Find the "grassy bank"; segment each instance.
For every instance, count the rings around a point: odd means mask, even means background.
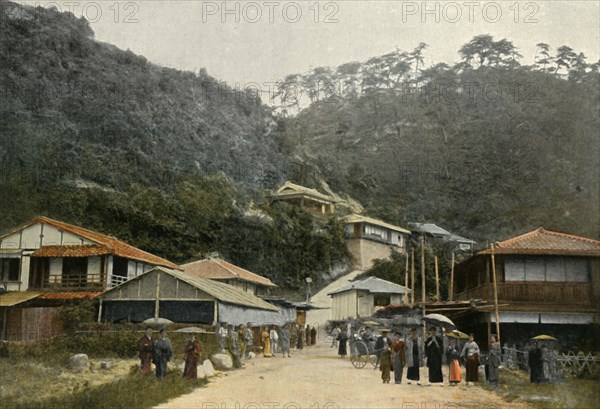
[[[563,383],[547,384],[532,384],[529,379],[529,375],[522,371],[514,371],[505,368],[501,370],[500,385],[500,393],[504,399],[510,402],[514,402],[518,400],[527,402],[537,409],[598,409],[600,400],[600,381],[574,378],[567,378]]]

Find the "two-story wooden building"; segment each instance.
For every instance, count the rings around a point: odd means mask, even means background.
[[[388,259],[393,251],[401,253],[406,253],[406,248],[407,242],[410,236],[410,231],[374,218],[356,214],[351,214],[345,220],[345,232],[348,244],[348,248],[354,258],[354,267],[359,270],[367,270],[372,266],[375,259]]]
[[[45,217],[39,217],[0,237],[0,287],[3,291],[0,295],[0,340],[31,340],[54,335],[59,329],[53,327],[51,322],[56,314],[58,306],[70,301],[96,297],[103,291],[137,276],[157,266],[177,268],[175,264],[109,236]]]
[[[493,252],[497,279],[497,290],[500,307],[500,326],[502,342],[522,342],[531,336],[542,333],[557,336],[565,341],[574,342],[585,333],[588,324],[598,321],[600,310],[600,241],[539,228],[531,232],[495,244]],[[456,266],[454,289],[457,300],[483,299],[492,305],[494,300],[491,258],[492,250],[488,249],[478,253]],[[480,339],[487,339],[490,331],[495,329],[495,313],[490,310],[456,318],[463,329],[477,332]]]

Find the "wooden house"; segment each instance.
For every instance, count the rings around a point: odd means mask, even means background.
[[[420,240],[421,236],[423,236],[427,245],[434,246],[438,244],[447,242],[453,244],[457,252],[473,252],[474,248],[477,243],[474,240],[454,234],[435,224],[431,223],[416,223],[414,222],[409,224],[412,234],[413,241],[416,243]]]
[[[372,266],[375,259],[388,259],[393,251],[405,253],[407,242],[410,236],[410,231],[383,221],[357,214],[351,214],[345,220],[346,225],[345,230],[349,249],[354,258],[354,267],[359,270],[367,270]]]
[[[77,300],[94,298],[105,290],[145,272],[156,266],[176,268],[175,264],[106,235],[45,217],[39,217],[0,237],[0,325],[0,340],[27,341],[57,335],[61,330],[55,319],[60,305]]]
[[[273,282],[267,278],[251,272],[233,264],[218,258],[209,258],[181,265],[180,268],[185,274],[191,277],[199,277],[219,281],[228,284],[241,290],[247,292],[260,296],[267,295],[271,289],[277,287]]]
[[[181,271],[157,267],[107,291],[101,297],[101,320],[107,322],[141,322],[147,319],[156,317],[165,318],[177,323],[197,323],[214,325],[219,322],[225,322],[236,325],[251,322],[255,325],[268,324],[280,325],[296,320],[295,310],[282,310],[250,293],[221,282],[197,276],[191,276]]]
[[[392,304],[398,304],[402,302],[402,298],[405,293],[410,293],[410,290],[400,285],[375,277],[370,277],[356,281],[328,293],[332,300],[332,309],[331,320],[338,320],[353,319],[363,317],[370,317],[379,309]]]
[[[581,335],[587,325],[597,321],[600,313],[600,241],[548,230],[541,227],[536,230],[495,244],[493,252],[495,261],[498,301],[501,306],[499,315],[502,340],[518,342],[530,336],[541,333],[574,339]],[[484,300],[493,304],[494,299],[491,257],[493,250],[488,249],[479,252],[455,267],[454,293],[457,300]],[[489,334],[495,327],[495,312],[491,311],[466,315],[458,319],[467,329],[479,332],[479,338],[487,339]]]
[[[271,201],[284,201],[297,206],[306,211],[319,214],[333,214],[335,211],[335,200],[332,196],[321,193],[315,189],[312,189],[292,183],[288,181],[271,195]]]

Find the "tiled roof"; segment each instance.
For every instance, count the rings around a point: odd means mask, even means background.
[[[332,196],[323,194],[316,190],[292,183],[288,181],[283,185],[271,196],[282,198],[302,195],[316,199],[328,202],[334,202],[335,200]]]
[[[0,307],[11,307],[35,298],[43,294],[39,292],[19,291],[11,291],[9,292],[0,293]]]
[[[193,277],[201,277],[215,280],[226,279],[237,279],[265,286],[276,287],[276,285],[267,278],[251,272],[221,259],[215,258],[210,258],[181,265],[180,267],[186,275]]]
[[[407,289],[403,286],[375,277],[368,277],[368,278],[354,282],[328,293],[328,295],[331,295],[353,290],[365,290],[371,293],[403,294],[406,292],[410,293],[410,289]]]
[[[589,255],[600,256],[600,241],[582,237],[553,231],[552,232],[541,227],[533,231],[501,242],[495,243],[494,250],[494,254],[527,254],[550,255],[571,255],[580,256]],[[490,254],[491,250],[485,249],[477,254]]]
[[[132,246],[115,238],[80,227],[41,216],[18,228],[7,234],[8,235],[27,227],[39,223],[44,223],[79,236],[110,249],[111,253],[126,258],[141,261],[153,265],[163,266],[173,268],[178,268],[175,264],[167,260]]]
[[[61,293],[45,293],[40,296],[39,299],[50,300],[76,300],[93,299],[101,295],[101,292],[63,292]]]
[[[98,245],[53,245],[49,246],[43,246],[31,254],[32,257],[85,257],[98,255],[111,254],[111,250],[106,247]]]
[[[135,285],[134,281],[142,280],[150,274],[158,270],[174,277],[210,295],[221,302],[249,307],[259,309],[274,311],[279,311],[278,308],[257,297],[253,294],[242,291],[230,285],[213,280],[195,276],[195,278],[180,271],[161,267],[156,267],[140,275],[105,292],[104,294],[119,290],[122,286]]]
[[[450,232],[432,223],[408,223],[415,231],[427,233],[434,235],[445,236],[450,236],[451,234]]]
[[[345,219],[346,223],[366,223],[386,228],[392,230],[408,234],[410,234],[410,231],[400,227],[384,222],[380,220],[365,216],[356,214],[351,214]]]

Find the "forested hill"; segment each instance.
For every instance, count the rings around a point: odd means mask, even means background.
[[[1,2],[0,31],[0,83],[3,89],[0,104],[0,160],[5,178],[28,173],[41,183],[72,181],[81,184],[96,184],[106,188],[123,189],[135,183],[161,187],[168,186],[170,172],[216,173],[222,172],[235,182],[253,188],[274,187],[285,174],[286,161],[272,135],[275,125],[269,111],[255,96],[234,91],[211,77],[203,69],[199,73],[185,72],[154,65],[141,56],[94,40],[94,34],[86,20],[53,10]]]
[[[309,163],[315,164],[334,190],[345,192],[361,201],[370,213],[402,225],[409,221],[429,221],[481,241],[503,239],[540,226],[597,238],[600,234],[600,108],[598,62],[588,63],[584,55],[566,46],[555,49],[541,42],[534,60],[528,66],[510,41],[480,34],[458,50],[461,62],[453,66],[445,64],[423,67],[427,45],[421,44],[411,52],[396,51],[361,62],[351,62],[335,68],[320,67],[303,74],[290,75],[281,82],[279,92],[282,108],[290,110],[302,105],[293,87],[304,89],[310,105],[288,121],[282,142],[289,157],[304,158],[293,164],[292,178],[310,186],[313,173],[305,172]]]

